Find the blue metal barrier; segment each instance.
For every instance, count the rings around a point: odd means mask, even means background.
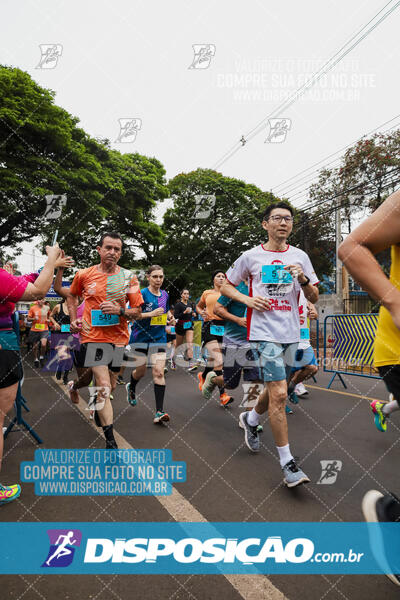
[[[324,320],[323,371],[334,373],[326,389],[330,388],[337,375],[345,388],[347,387],[341,375],[351,375],[368,378],[380,379],[379,375],[373,366],[373,348],[377,324],[378,314],[342,314],[338,315],[327,315]]]
[[[22,407],[29,412],[29,409],[27,405],[26,399],[22,396],[21,383],[19,381],[16,398],[14,404],[16,415],[11,421],[4,433],[4,439],[6,439],[8,435],[11,431],[15,425],[22,425],[32,436],[39,444],[43,443],[42,439],[39,436],[33,428],[26,422],[22,416]],[[19,341],[20,338],[19,319],[18,312],[13,313],[13,327]]]

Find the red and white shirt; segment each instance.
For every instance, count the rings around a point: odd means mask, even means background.
[[[298,300],[301,287],[296,278],[288,283],[262,283],[262,267],[266,265],[281,265],[286,266],[292,264],[300,265],[305,275],[309,278],[312,285],[316,285],[318,280],[308,255],[303,251],[290,245],[283,251],[268,251],[261,245],[243,253],[228,270],[226,274],[228,281],[236,287],[242,281],[249,280],[249,297],[259,296],[266,297],[272,303],[271,310],[263,312],[247,308],[247,332],[249,341],[268,341],[284,344],[300,342],[300,324]]]

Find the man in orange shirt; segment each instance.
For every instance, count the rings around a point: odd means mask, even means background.
[[[222,378],[223,370],[222,342],[223,338],[225,321],[221,317],[214,313],[214,309],[217,302],[221,295],[220,289],[225,280],[225,273],[220,270],[215,270],[211,277],[213,288],[204,291],[196,307],[197,313],[201,315],[204,320],[202,328],[202,345],[207,348],[208,354],[207,364],[203,372],[198,374],[199,383],[198,386],[201,392],[204,384],[208,383],[216,376]],[[234,401],[226,392],[223,386],[219,388],[220,398],[220,406],[226,406]]]
[[[71,322],[71,331],[80,333],[81,349],[86,352],[85,367],[92,367],[93,373],[98,389],[95,417],[96,424],[103,429],[106,441],[106,448],[118,448],[113,433],[113,411],[110,399],[111,390],[114,389],[123,356],[124,347],[129,342],[128,320],[135,319],[140,315],[143,301],[136,276],[117,265],[122,253],[122,238],[117,232],[110,232],[102,234],[97,250],[100,256],[100,264],[78,271],[71,285],[67,301]],[[78,303],[78,297],[83,297],[85,302],[82,318],[78,320],[76,314]],[[127,298],[131,308],[126,309]],[[121,349],[118,355],[117,347]],[[119,359],[115,360],[117,354]]]
[[[45,304],[45,300],[38,300],[30,309],[28,313],[28,321],[32,323],[28,342],[33,345],[34,359],[34,366],[39,368],[39,364],[43,367],[45,353],[48,339],[50,335],[48,324],[49,324],[49,317],[50,307]],[[40,354],[38,359],[39,344],[40,346]]]

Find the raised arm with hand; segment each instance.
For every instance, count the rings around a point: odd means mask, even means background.
[[[20,300],[37,300],[45,297],[52,284],[56,262],[62,252],[57,244],[54,246],[46,246],[47,260],[41,272],[34,282],[29,282]]]

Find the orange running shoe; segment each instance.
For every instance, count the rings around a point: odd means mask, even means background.
[[[197,375],[199,382],[198,387],[200,392],[202,392],[202,390],[204,382],[202,375],[202,373],[198,373]]]
[[[223,394],[220,394],[220,405],[225,407],[226,406],[234,401],[234,399],[224,392]]]

